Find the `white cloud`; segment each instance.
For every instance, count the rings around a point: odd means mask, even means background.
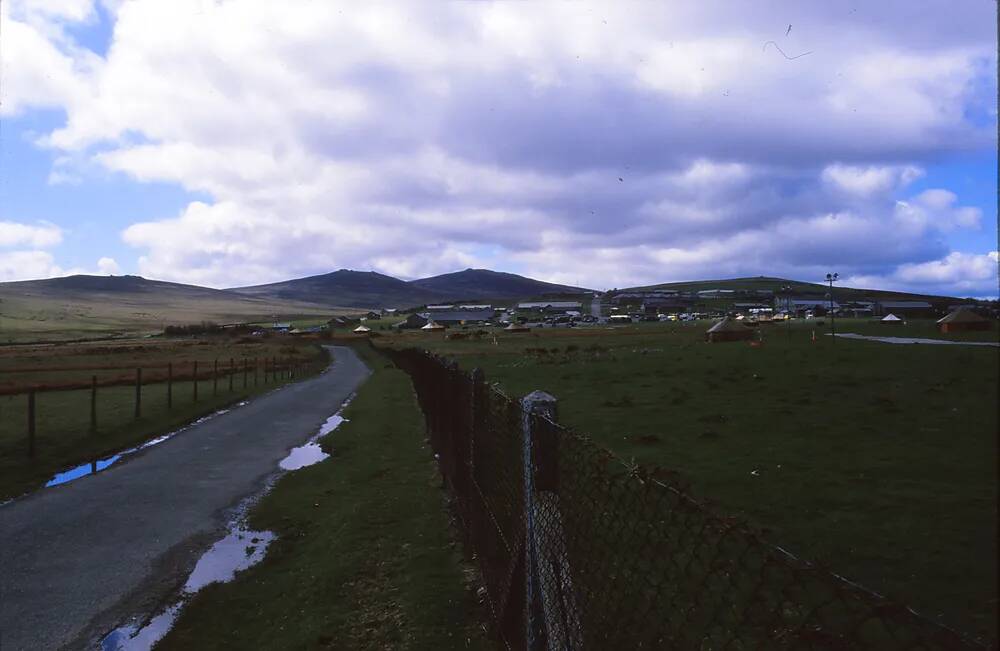
[[[924,174],[923,170],[914,166],[853,166],[838,164],[832,164],[823,169],[822,180],[835,189],[844,193],[861,197],[871,197],[875,195],[884,195],[907,185]]]
[[[62,241],[63,233],[59,227],[53,224],[43,222],[36,225],[32,225],[8,221],[0,221],[0,247],[25,246],[44,248],[56,245]]]
[[[975,229],[979,228],[982,216],[979,208],[964,206],[954,206],[958,198],[953,192],[943,189],[928,189],[906,201],[897,201],[895,211],[896,220],[902,225],[923,230],[930,228],[945,232],[960,228]]]
[[[92,0],[7,0],[5,3],[10,14],[17,19],[30,22],[39,21],[50,21],[54,19],[76,22],[84,22],[94,15],[94,4]]]
[[[936,154],[995,147],[995,132],[966,117],[995,74],[995,43],[989,7],[932,5],[911,20],[898,20],[905,2],[874,3],[854,16],[822,3],[780,3],[767,10],[724,2],[677,4],[390,4],[345,8],[327,3],[286,5],[260,0],[221,3],[136,1],[111,7],[117,24],[106,60],[79,51],[52,24],[89,19],[89,3],[67,1],[66,8],[27,15],[11,10],[3,29],[15,24],[10,54],[23,67],[5,97],[5,112],[36,106],[63,106],[67,122],[44,140],[74,162],[85,159],[143,182],[169,182],[209,196],[169,219],[138,218],[122,238],[142,252],[138,267],[144,275],[219,286],[262,282],[346,266],[414,276],[488,264],[554,280],[601,286],[765,272],[804,276],[835,265],[842,273],[887,275],[895,267],[946,258],[945,233],[978,226],[982,215],[944,187],[896,201]],[[764,42],[778,38],[787,54],[809,53],[791,61]],[[53,181],[72,179],[67,165],[53,169]]]
[[[0,251],[0,281],[24,280],[38,278],[47,278],[62,275],[62,270],[57,266],[51,253],[38,250],[24,250],[22,251]]]
[[[984,254],[953,252],[940,259],[921,263],[909,263],[901,265],[892,273],[884,276],[860,276],[847,278],[846,282],[857,286],[876,287],[906,291],[920,291],[964,296],[996,298],[1000,289],[1000,277],[998,277],[998,251],[992,251]]]
[[[103,257],[97,261],[97,268],[100,275],[115,275],[120,273],[120,266],[113,258]]]

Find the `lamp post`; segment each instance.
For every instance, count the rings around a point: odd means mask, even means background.
[[[790,299],[792,288],[790,284],[783,284],[779,290],[780,294],[784,296],[785,302],[784,308],[785,312],[785,317],[784,322],[787,338],[790,339],[790,318],[791,308]]]
[[[832,342],[835,343],[835,315],[833,305],[833,283],[839,279],[839,273],[832,273],[834,274],[826,273],[826,279],[829,284],[830,290],[828,294],[829,302],[829,310],[831,322],[831,330]]]

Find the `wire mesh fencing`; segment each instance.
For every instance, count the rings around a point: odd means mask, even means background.
[[[495,634],[506,648],[518,650],[641,649],[900,649],[961,649],[985,647],[902,606],[802,560],[765,541],[738,520],[715,513],[668,479],[623,461],[585,437],[558,425],[555,398],[537,391],[518,401],[489,384],[480,371],[463,372],[452,362],[416,349],[384,351],[411,376],[443,478],[452,496],[466,546],[481,570]]]

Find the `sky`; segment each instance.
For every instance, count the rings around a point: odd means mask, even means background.
[[[374,3],[249,0],[4,0],[0,5],[0,282],[79,273],[124,274],[217,287],[250,285],[348,268],[412,279],[474,267],[525,274],[539,279],[600,289],[673,281],[767,275],[815,282],[836,271],[845,285],[977,297],[997,296],[997,0],[674,2],[640,3]]]

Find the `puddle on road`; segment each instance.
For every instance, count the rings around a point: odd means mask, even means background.
[[[57,474],[45,484],[45,488],[69,482],[84,476],[98,472],[105,469],[120,459],[123,454],[116,454],[108,458],[81,465],[66,471]]]
[[[100,647],[102,651],[147,651],[166,635],[180,613],[185,601],[209,584],[217,582],[225,583],[234,579],[237,573],[247,569],[264,559],[268,545],[276,538],[270,531],[253,531],[237,526],[202,555],[186,582],[179,600],[143,625],[133,623],[119,627],[103,638]]]
[[[205,416],[201,417],[190,424],[179,429],[152,439],[134,447],[125,450],[106,458],[89,462],[59,473],[53,476],[44,486],[46,488],[64,484],[88,475],[95,474],[109,467],[123,458],[161,443],[186,430],[191,427],[202,423],[222,414],[228,413],[231,409],[222,409]],[[244,406],[247,402],[241,402],[236,406]]]
[[[270,481],[262,493],[245,500],[237,510],[238,514],[228,534],[201,556],[188,578],[177,601],[145,623],[135,622],[119,626],[100,641],[100,651],[148,651],[169,632],[187,600],[207,585],[217,582],[225,583],[234,579],[237,573],[249,568],[263,560],[269,545],[276,537],[271,531],[249,531],[241,524],[250,505],[270,489]],[[329,457],[320,447],[318,440],[333,431],[347,420],[338,411],[323,423],[316,434],[304,445],[294,448],[279,464],[283,470],[293,470],[313,464]],[[350,398],[342,404],[341,410],[350,403]],[[142,447],[155,444],[152,440]],[[165,441],[171,434],[161,438]]]
[[[319,443],[311,442],[299,447],[293,448],[288,455],[279,463],[279,467],[285,470],[294,470],[315,464],[331,456],[323,451]]]
[[[290,453],[279,462],[279,467],[284,470],[294,470],[320,462],[331,456],[323,451],[317,440],[333,431],[342,423],[346,421],[339,411],[327,419],[316,434],[306,444],[291,449]]]

